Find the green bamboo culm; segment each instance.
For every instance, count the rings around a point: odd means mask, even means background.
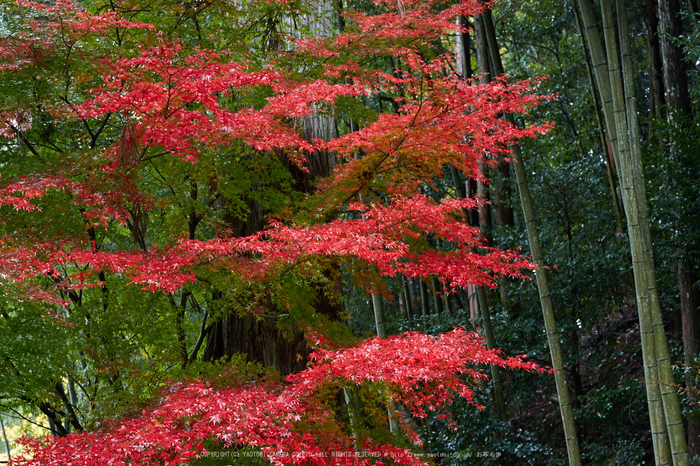
[[[377,337],[386,338],[387,334],[385,321],[383,304],[381,295],[377,293],[372,293],[372,300],[373,308],[375,319]],[[398,410],[398,406],[394,400],[390,401],[391,408],[387,410],[388,414],[390,431],[393,433],[397,433],[399,429],[398,421],[395,414]]]
[[[513,153],[517,184],[526,226],[529,245],[533,262],[539,267],[536,273],[536,281],[541,304],[552,362],[555,372],[554,376],[564,431],[568,458],[570,466],[578,466],[582,464],[579,444],[568,386],[560,341],[560,334],[557,326],[542,253],[535,219],[534,211],[523,163],[521,150],[519,145],[511,145],[511,149]],[[496,39],[495,30],[492,19],[490,14],[484,14],[483,19],[484,27],[489,45],[489,53],[497,75],[501,75],[504,71]],[[515,124],[512,115],[506,113],[505,118],[509,124]]]
[[[477,287],[477,304],[480,311],[486,344],[489,350],[496,348],[488,304],[485,291],[482,287]],[[490,368],[492,376],[491,382],[494,394],[495,404],[498,418],[502,421],[508,421],[503,390],[503,382],[500,367],[491,363]],[[454,166],[450,166],[450,170],[456,194],[460,198],[467,198],[466,190],[457,170]],[[468,212],[464,211],[466,220],[468,217]]]
[[[598,96],[596,82],[593,73],[590,54],[587,44],[587,40],[584,32],[585,28],[581,15],[577,7],[575,0],[570,1],[576,17],[576,22],[580,37],[581,47],[584,58],[591,94],[602,151],[604,157],[606,169],[606,173],[611,194],[612,205],[616,220],[617,232],[622,233],[624,229],[618,195],[617,195],[614,175],[611,161],[613,160],[612,148],[612,144],[608,145],[602,111]]]
[[[609,0],[602,0],[601,5],[618,141],[622,189],[627,219],[641,337],[647,389],[651,425],[656,464],[689,465],[685,434],[669,356],[668,345],[663,325],[655,279],[641,151],[631,59],[629,53],[629,44],[626,5],[624,0],[618,1],[617,7],[618,15],[617,19],[621,56],[619,60],[616,44],[612,6]]]
[[[477,287],[477,300],[482,319],[482,322],[487,349],[492,350],[496,348],[490,315],[490,311],[487,300],[486,293],[483,287]],[[490,366],[492,377],[491,381],[494,392],[495,403],[498,417],[502,421],[508,421],[505,403],[505,399],[503,391],[503,380],[499,366],[492,364]]]
[[[630,154],[634,168],[635,178],[635,190],[640,200],[640,216],[646,273],[646,281],[650,296],[652,323],[655,350],[660,381],[660,388],[670,446],[674,465],[684,466],[689,464],[688,451],[680,406],[671,364],[668,343],[663,325],[663,321],[656,283],[645,186],[639,130],[632,63],[629,41],[629,30],[625,0],[617,0],[618,29],[620,34],[621,54],[630,142]]]
[[[611,72],[608,66],[607,52],[601,39],[591,0],[578,0],[585,29],[587,41],[594,67],[595,75],[602,102],[606,129],[609,136],[617,173],[621,185],[625,210],[629,210],[627,195],[629,191],[625,189],[625,179],[622,172],[619,153],[620,149],[617,136],[618,128],[615,110],[613,106],[613,97],[611,81],[617,76],[619,81],[619,66],[616,74]],[[664,423],[664,416],[659,387],[654,381],[658,379],[658,374],[652,336],[651,321],[643,312],[640,316],[640,332],[641,336],[647,397],[651,428],[652,440],[656,464],[670,464],[671,460],[670,449]],[[630,216],[634,225],[638,225],[636,214],[626,213],[629,228]],[[614,30],[610,37],[613,47],[615,39]],[[619,122],[626,132],[626,120]],[[626,148],[626,141],[623,141],[623,148]],[[635,282],[636,287],[643,286]],[[610,15],[607,23],[611,22]],[[616,53],[612,56],[617,57]]]

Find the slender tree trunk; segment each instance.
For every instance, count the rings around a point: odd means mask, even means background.
[[[419,299],[416,293],[416,281],[412,278],[404,277],[406,288],[406,292],[407,292],[413,313],[413,318],[420,314],[418,308],[419,303]]]
[[[489,50],[484,23],[483,14],[478,14],[474,16],[475,28],[475,39],[477,50],[477,60],[480,76],[480,83],[485,84],[491,82],[493,72],[489,57]],[[492,226],[492,220],[489,202],[489,190],[488,185],[484,182],[479,180],[477,183],[477,189],[478,199],[485,202],[478,207],[479,224],[482,229],[482,233],[488,239]],[[484,177],[488,178],[488,165],[482,161],[479,165],[479,170]]]
[[[665,113],[665,103],[662,64],[660,53],[660,47],[658,33],[657,0],[647,0],[644,10],[645,16],[645,30],[647,37],[647,46],[649,65],[649,117],[652,122],[661,121]],[[654,134],[649,136],[649,142],[654,141],[658,148],[660,155],[665,152],[664,142],[662,132],[660,128],[652,126]]]
[[[600,104],[598,97],[597,88],[593,74],[590,55],[586,43],[583,21],[576,5],[575,0],[572,0],[572,4],[575,14],[580,37],[582,50],[584,57],[594,108],[602,152],[604,156],[607,177],[610,190],[613,209],[616,220],[617,232],[622,233],[624,228],[622,221],[622,213],[620,209],[620,202],[617,195],[614,171],[612,166],[613,162],[612,148],[607,139]]]
[[[618,179],[621,179],[619,168],[617,140],[617,128],[615,124],[615,120],[610,79],[605,49],[602,41],[597,19],[594,12],[591,0],[578,0],[578,3],[583,21],[594,72],[603,110],[605,125],[612,152],[615,169]]]
[[[662,65],[665,96],[669,111],[667,117],[672,134],[666,155],[673,163],[691,167],[693,163],[673,139],[676,134],[681,134],[689,130],[687,122],[693,116],[688,89],[688,65],[684,58],[683,49],[674,42],[684,35],[679,15],[680,5],[678,0],[659,0],[658,7],[660,45],[663,55]],[[700,325],[697,306],[700,299],[694,285],[698,278],[691,272],[695,268],[690,255],[683,246],[678,246],[677,280],[679,286],[680,308],[686,377],[687,394],[691,400],[695,399],[695,387],[689,368],[697,359],[700,342]],[[700,423],[697,419],[688,418],[688,448],[691,457],[700,454]],[[682,223],[681,214],[676,206],[676,222],[678,229]],[[681,179],[671,181],[670,185],[686,185],[689,181]]]
[[[609,0],[601,0],[606,44],[619,144],[620,170],[623,174],[622,180],[623,196],[627,218],[640,328],[647,386],[653,390],[658,387],[661,395],[662,409],[650,406],[650,418],[652,425],[652,436],[656,435],[655,450],[657,463],[666,464],[669,458],[663,454],[664,447],[662,438],[658,431],[660,423],[668,437],[673,465],[688,465],[687,447],[678,400],[668,350],[668,345],[664,329],[655,281],[643,172],[641,160],[641,152],[631,59],[629,52],[629,35],[625,0],[618,0],[618,21],[622,71],[619,63],[611,5]],[[657,456],[656,447],[662,448]],[[665,415],[659,419],[660,411]]]
[[[477,297],[477,287],[473,285],[469,285],[467,289],[470,317],[471,320],[476,320],[480,312],[479,311]]]
[[[511,183],[511,162],[503,160],[499,162],[496,168],[500,176],[494,190],[495,192],[494,200],[497,224],[501,228],[505,227],[512,228],[514,225],[514,214],[511,205],[512,194]],[[506,284],[515,280],[507,277],[500,277],[498,289],[501,303],[501,310],[505,312],[509,309],[509,302]],[[513,247],[512,244],[501,243],[499,246],[505,249]]]
[[[428,290],[427,286],[425,282],[421,280],[420,283],[421,305],[421,314],[424,320],[429,313]]]
[[[510,184],[511,176],[510,162],[506,161],[500,161],[497,167],[500,177],[495,196],[494,195],[497,224],[503,226],[514,227],[514,218],[513,211],[510,205],[512,196],[512,192]]]
[[[436,314],[442,314],[444,311],[443,301],[442,297],[441,288],[439,281],[436,277],[432,277],[431,281],[432,283],[432,294],[435,311]]]
[[[645,26],[647,38],[647,45],[649,61],[649,102],[650,116],[659,118],[663,116],[663,106],[665,105],[662,64],[660,54],[660,47],[658,33],[657,1],[653,0],[647,0],[645,7]]]
[[[381,295],[374,293],[372,296],[373,311],[374,313],[376,329],[377,336],[381,338],[385,338],[387,336],[386,331],[386,327],[384,315],[384,310]]]
[[[536,278],[545,324],[553,367],[555,371],[555,381],[567,448],[569,462],[571,466],[581,466],[581,457],[577,434],[566,376],[566,371],[560,344],[560,333],[557,328],[550,291],[547,280],[543,255],[541,251],[531,198],[522,159],[522,155],[519,145],[514,145],[510,147],[513,152],[516,176],[528,237],[533,262],[539,267],[536,273]],[[492,36],[493,46],[489,50],[497,69],[503,71],[499,50],[495,40],[495,29],[489,15],[484,15],[484,25],[487,37]],[[514,124],[512,115],[508,114],[504,116],[509,123]]]
[[[460,198],[467,198],[466,184],[462,182],[460,177],[459,172],[454,166],[450,165],[450,172],[457,197]]]
[[[615,75],[608,68],[608,61],[606,57],[606,50],[603,46],[592,5],[590,0],[578,0],[585,28],[599,90],[603,104],[603,111],[607,129],[609,134],[617,173],[621,183],[628,228],[632,228],[630,221],[634,226],[635,232],[630,234],[630,243],[631,249],[636,245],[631,238],[638,237],[639,228],[638,211],[629,212],[633,192],[632,175],[629,171],[621,169],[617,136],[618,130],[618,119],[626,135],[626,118],[617,119],[613,105],[611,82]],[[664,416],[658,380],[658,374],[652,336],[651,317],[648,312],[642,312],[642,304],[646,303],[646,296],[643,300],[638,296],[638,306],[647,396],[653,446],[656,464],[671,464],[671,456],[667,433],[664,424]],[[646,288],[642,281],[637,279],[640,273],[638,265],[635,271],[635,289]],[[618,85],[619,93],[618,101],[623,102],[621,85]],[[633,264],[640,264],[642,260],[633,258]],[[614,32],[611,36],[613,46],[615,43]],[[619,84],[619,65],[617,73]],[[628,147],[625,141],[623,148]],[[616,51],[614,56],[617,61]]]
[[[625,92],[630,143],[630,155],[638,176],[635,191],[639,197],[643,238],[645,245],[645,263],[647,270],[647,286],[651,297],[654,341],[660,380],[660,386],[672,456],[674,465],[689,465],[687,441],[684,430],[682,415],[673,373],[667,339],[663,324],[663,318],[659,301],[656,285],[647,201],[643,172],[641,146],[641,137],[639,129],[632,62],[629,41],[630,35],[625,0],[618,0],[617,9]]]
[[[57,424],[52,417],[48,417],[49,429],[53,436],[57,437],[61,437],[63,436],[59,429]],[[62,430],[62,425],[61,428]]]
[[[408,288],[407,279],[402,276],[399,276],[400,286],[401,284],[403,298],[407,317],[410,319],[412,318],[412,310],[409,292]]]
[[[383,302],[380,294],[374,293],[372,296],[372,300],[376,329],[376,333],[378,337],[383,338],[387,337]],[[390,432],[395,433],[399,430],[398,420],[395,413],[399,412],[399,407],[398,403],[392,400],[389,404],[387,411],[388,415]]]
[[[700,348],[700,342],[698,338],[700,331],[700,323],[698,317],[698,294],[694,286],[697,281],[697,277],[691,270],[688,262],[681,257],[678,261],[678,275],[684,356],[686,392],[690,401],[697,403],[698,395],[695,385],[694,369],[697,365]],[[690,416],[688,422],[688,450],[691,458],[700,455],[700,421]]]
[[[359,432],[356,407],[353,399],[353,395],[352,390],[347,387],[344,387],[343,390],[344,399],[348,415],[351,433],[355,444],[355,448],[359,447],[358,446],[358,434]]]
[[[469,198],[471,198],[478,195],[478,190],[477,181],[473,178],[469,177],[466,182],[466,186],[467,190],[466,195]],[[470,210],[468,214],[469,224],[474,226],[479,224],[479,209]]]
[[[659,32],[659,38],[663,59],[663,79],[665,87],[665,99],[669,107],[677,112],[682,116],[690,115],[691,111],[690,99],[688,94],[687,63],[684,58],[683,49],[676,41],[684,35],[680,17],[680,5],[679,0],[658,0]]]
[[[2,416],[0,416],[0,430],[2,430],[3,439],[6,453],[8,458],[8,462],[12,460],[11,455],[10,447],[6,434],[4,423]]]
[[[477,288],[477,301],[482,319],[487,348],[492,349],[496,348],[491,322],[490,313],[485,291],[481,286]],[[502,421],[506,421],[507,417],[501,372],[499,366],[491,364],[490,367],[492,375],[492,385],[494,393],[494,399],[498,417]],[[458,196],[462,198],[466,197],[466,186],[461,183],[461,178],[456,168],[451,167],[451,172],[454,185]]]
[[[487,348],[491,350],[496,348],[491,321],[489,308],[485,291],[482,287],[477,287],[477,299],[479,308],[481,312],[482,322]],[[491,364],[490,366],[492,377],[491,381],[494,393],[494,399],[498,417],[502,421],[507,421],[507,415],[503,390],[503,381],[499,366]]]
[[[513,146],[515,160],[515,168],[521,202],[527,229],[528,240],[533,261],[539,268],[536,272],[536,279],[545,325],[553,367],[555,371],[555,379],[559,404],[563,423],[569,461],[570,466],[582,465],[581,458],[566,374],[560,342],[560,333],[557,328],[551,296],[549,289],[543,255],[541,251],[531,198],[519,146]]]
[[[651,430],[656,464],[670,464],[671,460],[667,430],[664,424],[665,415],[660,392],[656,350],[653,334],[653,322],[649,292],[647,287],[648,279],[644,255],[645,248],[642,237],[642,215],[639,196],[635,185],[639,180],[630,153],[630,143],[632,138],[628,137],[628,124],[624,93],[611,5],[609,1],[602,1],[601,5],[602,9],[609,78],[614,109],[614,125],[618,135],[618,168],[622,175],[621,179],[623,198],[627,220],[640,329]]]
[[[470,79],[472,75],[471,65],[470,36],[468,32],[460,32],[457,36],[456,47],[457,69],[464,79]],[[457,17],[457,24],[464,27],[468,27],[468,18],[464,16]]]

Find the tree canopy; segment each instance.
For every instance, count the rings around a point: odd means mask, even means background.
[[[11,464],[218,464],[217,453],[245,464],[565,464],[692,464],[700,458],[700,423],[697,410],[697,356],[700,351],[697,220],[697,4],[660,0],[641,2],[422,0],[70,1],[0,1],[0,422],[1,430],[38,427],[15,448]]]
[[[247,446],[281,454],[275,462],[326,462],[317,453],[363,445],[368,451],[393,452],[400,435],[374,441],[363,426],[345,424],[332,395],[356,385],[394,412],[398,403],[420,419],[458,395],[473,400],[472,384],[484,376],[470,365],[485,363],[533,369],[535,364],[500,357],[476,336],[460,330],[435,338],[417,334],[363,343],[352,349],[310,354],[302,336],[320,335],[334,346],[350,344],[340,313],[340,275],[363,281],[366,292],[388,295],[383,277],[438,278],[447,290],[471,285],[494,287],[498,276],[520,277],[534,266],[519,252],[492,248],[463,217],[479,200],[429,196],[425,189],[440,181],[446,164],[473,178],[485,179],[478,167],[510,156],[509,143],[546,131],[547,125],[522,128],[500,119],[503,113],[523,113],[543,99],[529,90],[537,82],[497,80],[480,86],[457,73],[440,43],[446,31],[459,31],[452,18],[474,12],[480,5],[433,2],[376,3],[372,11],[338,11],[342,28],[331,29],[332,5],[318,12],[289,2],[209,3],[198,5],[77,4],[60,0],[50,5],[33,2],[6,5],[2,74],[4,148],[0,200],[4,210],[0,263],[4,301],[3,326],[12,337],[3,358],[6,406],[41,410],[57,436],[100,426],[98,433],[76,433],[63,440],[24,441],[31,453],[16,464],[184,463],[204,452],[206,440],[222,447]],[[291,385],[264,381],[254,362],[279,369]],[[231,339],[248,358],[231,360]],[[390,102],[389,109],[372,109],[371,100]],[[421,463],[417,457],[402,452],[400,462]],[[133,420],[104,420],[127,413]],[[404,423],[410,437],[417,441],[415,429]],[[167,396],[137,415],[158,396]],[[317,363],[302,371],[308,357]]]

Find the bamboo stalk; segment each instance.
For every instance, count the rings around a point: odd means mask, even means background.
[[[624,34],[628,33],[627,28],[626,10],[623,1],[618,6],[618,16],[620,43],[625,69],[623,74],[618,54],[612,10],[610,0],[602,0],[601,4],[617,131],[623,197],[627,219],[642,344],[652,434],[656,464],[688,465],[688,459],[677,395],[671,392],[673,381],[666,338],[662,322],[655,281],[640,147],[628,39]]]
[[[513,153],[517,184],[520,196],[532,259],[538,267],[535,275],[543,314],[553,367],[555,371],[555,381],[567,448],[568,459],[571,466],[578,466],[582,465],[578,439],[569,392],[560,342],[560,334],[557,328],[551,295],[549,289],[543,255],[541,250],[531,197],[523,163],[521,150],[519,145],[512,145],[511,149]],[[487,32],[487,37],[491,36],[495,45],[495,30],[490,15],[484,15],[484,26]],[[488,48],[497,69],[503,70],[502,63],[498,47],[497,45]],[[511,114],[506,114],[505,118],[508,123],[514,124],[514,120]]]

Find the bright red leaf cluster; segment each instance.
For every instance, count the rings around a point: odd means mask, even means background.
[[[411,451],[365,439],[360,446],[337,422],[330,406],[320,406],[314,395],[330,383],[361,386],[368,383],[381,383],[393,399],[403,404],[419,416],[425,416],[425,409],[434,410],[453,400],[456,394],[472,401],[474,382],[485,377],[474,365],[489,363],[512,369],[543,370],[521,358],[503,358],[499,352],[487,350],[480,335],[457,329],[437,337],[416,333],[365,341],[356,347],[337,351],[317,349],[312,355],[313,366],[288,378],[289,386],[258,383],[251,383],[230,389],[216,389],[202,382],[172,385],[156,408],[146,410],[135,419],[108,422],[100,431],[70,435],[65,438],[23,439],[31,455],[13,460],[15,466],[79,466],[145,464],[179,465],[187,463],[206,452],[204,441],[215,440],[222,447],[234,449],[247,446],[257,449],[274,464],[362,465],[391,460],[396,464],[427,465]],[[355,455],[355,448],[364,454]]]
[[[424,194],[450,164],[469,177],[485,180],[478,166],[510,156],[508,145],[543,132],[547,127],[521,128],[504,122],[503,113],[524,113],[542,99],[530,92],[534,82],[475,84],[453,73],[447,56],[425,58],[419,43],[458,29],[453,18],[479,11],[479,1],[448,3],[436,0],[377,0],[378,15],[353,12],[344,17],[353,27],[333,37],[289,40],[289,49],[278,54],[287,64],[260,63],[231,51],[189,47],[150,24],[129,20],[116,13],[92,13],[68,0],[58,0],[50,6],[21,0],[18,4],[29,17],[16,36],[0,38],[0,72],[33,72],[52,83],[51,54],[82,63],[68,82],[64,97],[42,102],[41,116],[84,128],[88,137],[74,139],[73,166],[52,167],[4,182],[0,189],[0,204],[14,218],[52,208],[49,193],[63,199],[56,209],[75,210],[85,235],[66,238],[24,238],[22,230],[0,237],[0,278],[46,304],[78,305],[62,298],[69,292],[104,285],[115,276],[150,292],[174,293],[212,273],[230,274],[247,283],[271,280],[292,270],[312,283],[323,259],[354,264],[381,276],[437,277],[449,287],[494,286],[497,276],[520,277],[534,266],[516,252],[492,249],[464,219],[464,211],[478,207],[477,200],[446,198],[438,202]],[[535,365],[485,349],[481,337],[458,330],[436,337],[416,333],[365,342],[354,348],[335,351],[316,349],[311,367],[280,384],[248,382],[223,390],[201,382],[174,385],[155,407],[133,419],[108,422],[97,432],[75,434],[62,439],[24,440],[30,454],[13,462],[18,465],[185,464],[204,452],[207,441],[227,448],[254,447],[276,464],[376,464],[375,456],[330,455],[359,449],[402,464],[425,464],[411,452],[367,439],[355,439],[330,406],[319,401],[319,392],[345,386],[376,386],[420,418],[460,396],[472,401],[474,384],[485,377],[474,365],[491,364],[536,371]],[[166,205],[142,178],[149,161],[167,159],[163,166],[201,167],[208,156],[221,153],[231,165],[239,157],[274,157],[304,172],[308,157],[330,152],[335,158],[331,175],[313,181],[316,191],[293,218],[277,213],[263,231],[233,238],[209,225],[208,233],[189,234],[187,239],[164,235],[160,246],[144,241],[134,248],[101,247],[96,237],[135,220],[130,212],[161,208],[162,219],[183,206]],[[299,134],[299,119],[313,115],[336,117],[343,101],[381,95],[393,110],[365,120],[359,130],[326,141],[306,139]],[[25,134],[32,130],[32,113],[22,106],[2,108],[0,133],[25,145]],[[212,197],[209,207],[226,195],[217,189],[232,167],[212,164],[206,180],[190,178],[189,182]],[[146,31],[146,43],[99,55],[119,38]],[[391,72],[367,69],[374,56],[395,57],[402,65]],[[171,181],[161,176],[159,189],[179,197]],[[321,68],[313,78],[304,78],[299,69]],[[193,192],[188,220],[199,216]],[[428,239],[440,241],[441,248],[431,247]]]
[[[207,50],[185,51],[179,43],[163,43],[142,49],[136,57],[101,60],[102,80],[87,87],[89,98],[79,103],[58,106],[50,111],[57,118],[93,119],[121,115],[124,127],[121,138],[104,152],[113,163],[89,174],[89,181],[43,173],[12,181],[0,191],[0,204],[31,211],[37,207],[30,202],[53,188],[70,193],[90,225],[107,226],[110,219],[125,222],[130,205],[149,206],[149,197],[140,194],[132,179],[142,150],[151,147],[195,164],[201,149],[227,146],[241,139],[257,150],[285,149],[287,157],[303,166],[305,152],[330,149],[346,160],[318,187],[328,194],[321,209],[337,209],[364,190],[377,188],[393,197],[389,204],[353,208],[364,211],[360,220],[338,220],[319,225],[277,226],[251,237],[188,241],[146,251],[97,252],[92,244],[42,243],[42,248],[19,247],[6,237],[0,260],[6,279],[23,280],[38,275],[53,274],[56,267],[74,264],[81,272],[65,278],[63,285],[85,286],[85,280],[102,271],[126,275],[133,283],[169,293],[196,279],[196,268],[205,265],[225,266],[243,276],[266,276],[278,265],[302,260],[309,256],[336,256],[362,260],[388,275],[399,273],[412,277],[436,275],[451,286],[492,285],[494,273],[516,276],[531,266],[515,253],[487,249],[474,229],[463,224],[457,210],[474,207],[474,201],[448,201],[438,205],[415,193],[421,184],[440,175],[445,164],[452,164],[469,176],[479,178],[478,162],[508,155],[507,143],[542,132],[545,128],[521,129],[503,122],[502,113],[521,113],[541,99],[529,93],[530,83],[506,84],[500,80],[480,87],[447,72],[446,56],[427,62],[415,51],[404,47],[393,50],[405,63],[405,68],[392,75],[378,71],[344,81],[300,80],[272,67],[253,69],[244,62],[230,61],[226,53]],[[310,114],[321,104],[331,108],[336,98],[401,89],[402,95],[395,98],[400,111],[383,115],[362,129],[327,142],[305,140],[285,121]],[[361,30],[352,40],[364,42],[386,39],[387,30],[397,35],[444,30],[456,12],[473,11],[476,5],[464,3],[430,16],[431,3],[416,1],[395,4],[398,24],[363,26],[360,13],[354,16]],[[99,34],[109,27],[138,29],[152,26],[125,21],[116,14],[93,15],[64,0],[51,7],[28,2],[22,4],[52,18],[33,30],[48,34]],[[234,111],[221,105],[221,97],[233,92],[244,93],[266,86],[274,93],[261,108],[244,107]],[[430,233],[455,245],[450,252],[411,251],[410,239]],[[124,178],[113,190],[114,178]],[[126,168],[126,175],[116,174],[120,167]],[[86,27],[88,21],[100,27]]]
[[[486,247],[478,234],[478,229],[454,220],[454,216],[475,205],[472,199],[446,201],[438,205],[421,195],[410,198],[398,198],[390,205],[365,206],[361,204],[350,205],[351,209],[361,213],[361,218],[354,220],[337,220],[326,224],[308,227],[287,227],[278,224],[251,237],[233,238],[206,241],[186,240],[171,248],[136,251],[107,252],[90,249],[71,250],[61,244],[43,243],[40,248],[0,243],[0,265],[7,279],[19,281],[38,275],[61,275],[57,270],[71,264],[84,270],[65,278],[78,287],[101,272],[124,274],[135,284],[140,284],[153,291],[172,292],[196,279],[196,270],[225,268],[249,279],[262,279],[279,270],[279,266],[299,263],[311,257],[327,256],[358,259],[374,266],[381,274],[392,275],[399,273],[411,277],[439,276],[451,287],[465,286],[470,283],[482,286],[494,286],[494,274],[521,277],[521,270],[533,267],[516,253]],[[453,251],[415,253],[411,251],[409,242],[425,234],[432,234],[457,246]],[[26,190],[25,197],[35,192]]]

